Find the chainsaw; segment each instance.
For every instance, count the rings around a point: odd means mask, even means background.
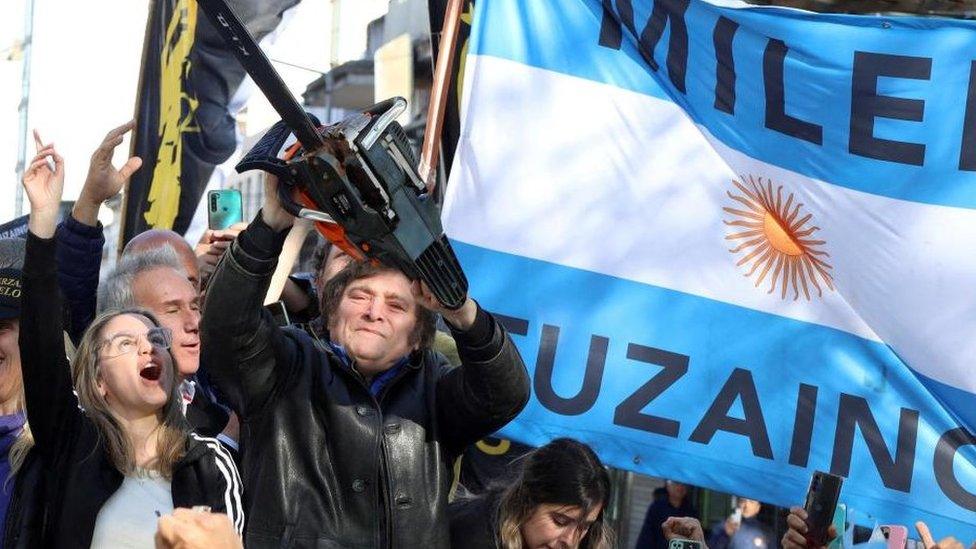
[[[448,309],[457,309],[465,302],[468,286],[467,279],[442,228],[439,207],[417,169],[418,162],[397,117],[407,109],[407,102],[399,97],[387,99],[332,125],[322,126],[298,104],[264,54],[224,0],[197,0],[199,5],[282,119],[268,130],[236,167],[238,172],[259,168],[275,175],[279,181],[278,194],[282,207],[293,216],[311,220],[320,233],[355,259],[378,262],[400,269],[410,280],[422,280],[438,300]]]

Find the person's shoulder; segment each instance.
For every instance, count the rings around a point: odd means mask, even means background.
[[[495,508],[497,504],[497,498],[492,495],[482,495],[470,498],[465,498],[452,502],[448,508],[452,546],[485,549],[496,547],[494,526]]]
[[[300,353],[309,356],[315,356],[316,353],[320,353],[324,356],[331,356],[335,354],[326,343],[328,335],[322,336],[316,335],[310,326],[304,324],[300,325],[292,324],[281,328],[283,335],[292,340]]]
[[[233,456],[229,450],[216,438],[203,435],[195,431],[189,431],[187,434],[187,449],[183,457],[179,462],[184,466],[204,463],[216,465],[219,468],[233,466],[236,473],[236,467]]]
[[[653,500],[647,509],[662,510],[667,510],[670,506],[666,499]]]
[[[313,342],[317,339],[311,332],[312,329],[309,324],[290,324],[281,328],[284,334],[297,340],[307,340]]]

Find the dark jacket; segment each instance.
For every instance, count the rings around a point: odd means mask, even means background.
[[[11,482],[13,487],[4,528],[4,549],[23,549],[41,546],[39,533],[43,530],[45,490],[42,464],[37,451],[33,449],[28,452],[18,472]]]
[[[459,499],[451,503],[449,507],[450,534],[452,547],[470,549],[495,549],[500,547],[498,536],[498,509],[502,494],[500,490],[492,490],[476,497]]]
[[[208,290],[201,331],[204,350],[221,349],[220,357],[208,357],[212,377],[242,419],[242,470],[251,510],[244,540],[248,547],[422,547],[426,549],[449,546],[447,498],[452,482],[451,464],[463,448],[508,423],[524,406],[529,398],[529,380],[520,356],[500,325],[480,308],[475,326],[466,332],[455,332],[463,365],[453,368],[434,351],[417,352],[374,399],[361,377],[341,361],[331,349],[300,329],[277,327],[262,304],[284,237],[264,224],[258,216],[230,247],[217,269]]]
[[[653,502],[649,507],[646,513],[642,527],[635,545],[635,549],[667,549],[669,544],[660,525],[669,517],[689,517],[698,518],[697,512],[689,502],[687,497],[678,508],[671,505],[666,495],[664,498]]]
[[[41,462],[44,497],[41,503],[45,516],[40,531],[30,532],[30,541],[20,540],[21,545],[35,547],[89,547],[98,513],[105,502],[122,484],[124,477],[112,464],[96,427],[80,409],[72,390],[69,366],[62,347],[62,325],[59,313],[61,304],[55,270],[55,244],[53,239],[45,240],[28,233],[25,259],[19,344],[22,362],[27,412],[35,442],[33,452]],[[240,479],[231,457],[216,440],[192,434],[187,435],[186,453],[174,468],[171,486],[174,507],[210,506],[215,512],[227,513],[240,531],[243,526]]]
[[[82,223],[67,214],[57,228],[55,239],[57,243],[56,253],[58,268],[58,283],[65,301],[67,317],[67,331],[73,343],[78,344],[85,330],[94,318],[96,310],[97,292],[103,245],[105,240],[101,223],[93,227]]]

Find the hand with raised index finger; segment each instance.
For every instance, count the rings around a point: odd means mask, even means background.
[[[53,235],[57,221],[64,183],[64,160],[57,152],[53,143],[43,144],[38,132],[34,129],[34,138],[37,149],[37,154],[31,161],[24,173],[22,182],[31,206],[31,215],[29,221],[29,228],[32,233],[42,238],[49,238]]]
[[[87,176],[80,195],[72,214],[79,221],[93,227],[96,223],[98,209],[103,202],[119,193],[122,188],[135,171],[141,167],[143,161],[138,157],[131,157],[118,169],[112,164],[115,148],[123,142],[125,134],[133,129],[136,124],[133,120],[109,131],[99,146],[92,154]]]
[[[916,521],[915,526],[921,541],[925,549],[966,549],[962,543],[952,536],[948,536],[936,542],[929,528],[925,522],[921,521]],[[976,543],[974,543],[972,549],[976,548]]]

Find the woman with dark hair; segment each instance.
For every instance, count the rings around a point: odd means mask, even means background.
[[[559,438],[525,456],[518,479],[509,486],[492,490],[481,496],[455,502],[450,509],[452,547],[518,549],[559,548],[606,549],[613,545],[613,533],[604,520],[604,511],[610,497],[610,480],[607,471],[590,447],[573,439]]]
[[[27,414],[35,440],[32,451],[42,463],[44,519],[18,545],[44,547],[152,547],[158,518],[178,507],[203,506],[229,515],[239,536],[242,530],[241,483],[232,457],[214,440],[192,434],[184,417],[171,347],[171,333],[146,310],[108,311],[94,320],[83,336],[70,367],[64,351],[61,306],[56,271],[54,234],[63,185],[63,161],[49,144],[41,149],[24,175],[24,184],[31,206],[24,265],[19,342]]]

